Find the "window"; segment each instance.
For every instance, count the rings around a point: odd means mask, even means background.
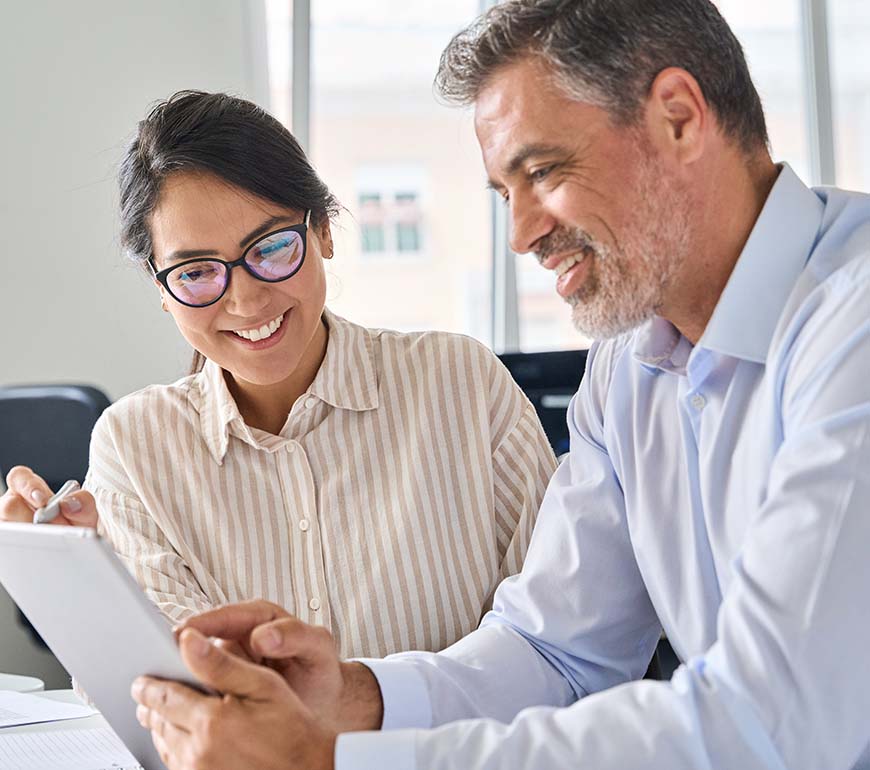
[[[491,337],[490,282],[492,255],[490,202],[470,111],[447,108],[436,100],[432,86],[441,51],[455,32],[478,15],[479,0],[449,0],[437,3],[408,3],[397,0],[311,0],[310,158],[320,174],[347,210],[333,229],[336,258],[328,264],[329,285],[327,299],[330,308],[358,323],[402,329],[441,329],[470,334],[488,343]]]
[[[828,27],[834,115],[834,139],[837,185],[851,189],[870,191],[870,74],[865,47],[870,39],[870,4],[865,0],[836,0],[828,3]]]
[[[402,169],[362,168],[357,171],[359,225],[360,229],[362,254],[366,257],[396,258],[425,257],[422,235],[423,226],[422,208],[419,204],[421,191],[395,190],[396,176],[407,186],[409,177],[415,177],[413,184],[420,190],[423,183],[424,174],[419,169]]]
[[[439,328],[467,333],[492,344],[494,327],[507,345],[525,350],[572,348],[587,344],[571,326],[569,309],[554,291],[554,278],[527,255],[513,259],[498,245],[503,239],[503,218],[484,189],[485,177],[469,112],[445,107],[433,98],[432,81],[441,52],[451,36],[496,0],[445,0],[436,4],[395,0],[311,0],[310,155],[318,171],[348,210],[334,230],[337,257],[330,265],[329,306],[359,323],[403,329]],[[826,10],[833,113],[833,150],[838,185],[860,189],[870,188],[870,73],[862,47],[870,34],[870,2],[861,0],[714,0],[744,47],[753,79],[763,100],[775,160],[787,160],[806,183],[817,184],[824,140],[810,130],[810,117],[831,121],[810,99],[808,51],[820,52],[807,11]],[[273,112],[289,126],[290,94],[290,0],[266,0]]]
[[[803,52],[803,33],[799,0],[765,0],[762,4],[756,0],[714,0],[744,48],[751,75],[762,100],[771,141],[773,161],[787,161],[807,185],[813,182],[810,167],[810,144],[808,130],[806,75]]]

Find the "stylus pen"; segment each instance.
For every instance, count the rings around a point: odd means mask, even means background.
[[[80,488],[79,483],[75,480],[68,480],[62,486],[49,500],[45,506],[36,510],[33,517],[33,524],[40,524],[50,522],[56,518],[60,510],[60,504],[62,500]]]

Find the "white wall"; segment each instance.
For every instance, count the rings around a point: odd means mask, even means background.
[[[172,381],[186,372],[190,354],[168,316],[160,311],[158,297],[149,281],[135,269],[124,264],[117,238],[115,170],[126,142],[151,103],[183,88],[228,91],[264,104],[268,94],[262,0],[75,0],[3,2],[0,24],[0,385],[16,383],[82,382],[101,386],[112,400],[150,383]],[[30,653],[14,622],[8,597],[0,593],[0,671],[20,672],[44,670],[44,657]]]
[[[124,146],[151,103],[181,88],[225,90],[251,98],[265,92],[265,70],[255,79],[251,59],[250,15],[261,3],[241,0],[83,0],[4,2],[0,32],[0,73],[3,97],[0,122],[0,349],[0,383],[82,381],[101,385],[113,399],[152,382],[169,381],[183,374],[189,358],[169,317],[159,311],[158,296],[141,272],[124,264],[117,240],[115,170]]]

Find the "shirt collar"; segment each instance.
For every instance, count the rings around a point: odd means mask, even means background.
[[[374,348],[375,332],[353,324],[325,309],[323,317],[329,331],[326,354],[314,380],[305,395],[317,397],[334,407],[356,411],[376,409],[379,403],[378,390],[378,372]],[[230,427],[244,440],[256,444],[226,384],[223,371],[216,363],[207,359],[203,370],[195,376],[190,394],[191,402],[200,415],[200,426],[205,443],[217,463],[222,464],[228,447]]]
[[[308,392],[335,407],[355,411],[365,411],[377,408],[379,404],[378,387],[378,369],[375,350],[377,332],[354,324],[325,309],[323,316],[329,330],[329,339],[324,359]]]
[[[814,192],[805,186],[787,163],[783,165],[697,347],[764,364],[775,329],[789,296],[815,245],[824,212],[824,204]],[[636,333],[633,350],[635,358],[642,363],[659,368],[666,361],[682,369],[686,361],[669,361],[681,347],[682,336],[668,321],[657,317],[648,322]]]

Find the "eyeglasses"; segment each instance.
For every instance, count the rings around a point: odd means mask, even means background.
[[[303,223],[269,233],[248,247],[239,259],[230,262],[216,258],[199,258],[186,260],[158,272],[154,271],[153,261],[149,260],[155,279],[159,281],[176,301],[188,307],[206,307],[220,300],[229,286],[231,270],[241,265],[253,278],[270,283],[276,283],[289,279],[299,271],[303,264],[306,251],[306,235],[309,224],[311,211],[307,210]]]

